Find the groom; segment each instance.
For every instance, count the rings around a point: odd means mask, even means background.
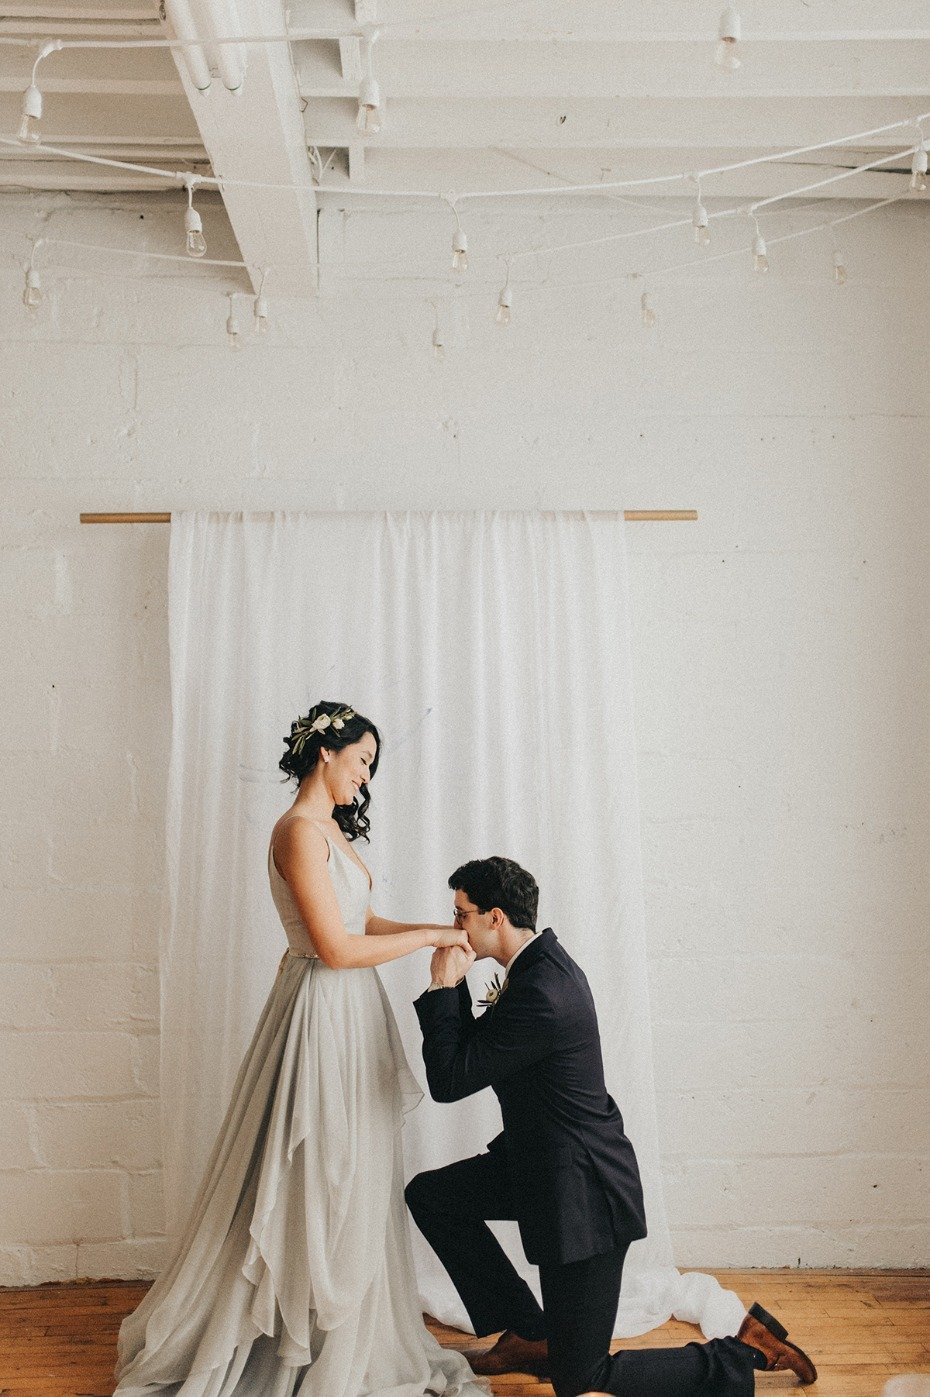
[[[596,1014],[587,979],[549,928],[535,933],[538,890],[534,877],[509,859],[494,857],[465,863],[448,881],[455,894],[455,924],[465,930],[472,950],[437,949],[431,963],[432,983],[415,1004],[423,1035],[423,1054],[431,1095],[439,1102],[453,1102],[490,1086],[499,1099],[504,1128],[484,1153],[414,1177],[405,1193],[413,1217],[454,1281],[478,1336],[504,1331],[492,1349],[471,1363],[479,1375],[521,1371],[550,1378],[558,1397],[606,1393],[634,1397],[746,1397],[754,1391],[754,1370],[792,1370],[804,1384],[816,1380],[815,1367],[801,1350],[786,1342],[783,1326],[755,1305],[734,1337],[672,1349],[609,1351],[627,1248],[647,1233],[637,1161],[619,1110],[606,1091]],[[486,1224],[488,1220],[516,1219],[527,1259],[539,1267],[542,1309]],[[489,986],[486,1012],[475,1019],[464,975],[475,959],[487,957],[504,967],[503,984]]]

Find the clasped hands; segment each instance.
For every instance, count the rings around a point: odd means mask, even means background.
[[[431,984],[453,988],[460,982],[476,960],[475,952],[467,942],[464,946],[456,945],[441,947],[435,950],[431,959],[430,971],[431,975]]]

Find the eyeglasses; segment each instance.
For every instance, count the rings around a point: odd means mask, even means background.
[[[458,922],[463,920],[472,913],[477,913],[481,910],[476,907],[462,909],[454,905],[453,912],[453,921]]]

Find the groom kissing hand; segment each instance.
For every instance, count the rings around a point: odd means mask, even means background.
[[[606,1090],[595,1006],[586,977],[549,928],[535,932],[539,888],[531,875],[510,859],[494,857],[465,863],[448,880],[455,893],[455,924],[467,934],[470,950],[453,947],[434,952],[430,987],[414,1002],[423,1035],[423,1055],[430,1092],[437,1102],[454,1102],[490,1086],[500,1102],[503,1129],[482,1154],[415,1176],[405,1193],[412,1215],[452,1278],[478,1336],[504,1331],[492,1349],[471,1361],[476,1374],[492,1375],[516,1370],[551,1379],[557,1397],[623,1393],[627,1397],[748,1397],[754,1390],[754,1369],[791,1369],[801,1382],[813,1382],[817,1374],[807,1355],[786,1341],[783,1326],[755,1305],[736,1336],[676,1349],[609,1351],[627,1249],[647,1232],[638,1165],[618,1107]],[[486,1223],[515,1218],[527,1259],[539,1267],[542,1308],[507,1256]],[[475,1017],[465,975],[475,959],[490,957],[504,969],[489,986],[483,1013]]]
[[[453,946],[436,949],[433,954],[430,967],[431,977],[430,990],[442,988],[455,988],[462,980],[477,958],[474,950]]]

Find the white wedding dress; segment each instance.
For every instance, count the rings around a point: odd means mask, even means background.
[[[423,1096],[407,1062],[390,1004],[375,968],[331,970],[318,959],[287,884],[278,872],[269,851],[270,888],[290,945],[248,1049],[188,1223],[164,1272],[120,1329],[116,1391],[123,1397],[163,1394],[203,1397],[472,1397],[489,1390],[458,1352],[443,1349],[422,1323],[403,1193],[402,1120]],[[363,935],[370,885],[358,863],[328,837],[330,874],[348,933]]]

